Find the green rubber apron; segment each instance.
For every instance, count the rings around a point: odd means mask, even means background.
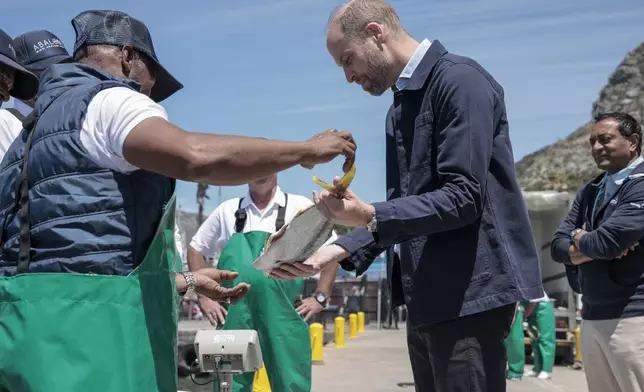
[[[155,235],[143,261],[132,273],[126,276],[116,276],[68,273],[28,273],[30,241],[28,220],[22,221],[20,238],[21,250],[17,275],[0,279],[0,391],[21,392],[72,392],[81,391],[104,392],[177,392],[177,369],[176,360],[178,305],[179,299],[175,286],[175,272],[181,269],[174,241],[175,199],[174,194],[166,206]],[[29,201],[26,183],[27,159],[31,139],[30,135],[25,148],[25,156],[21,178],[20,204],[24,216],[28,216]]]
[[[264,362],[271,388],[275,392],[309,392],[311,388],[311,346],[308,325],[296,311],[294,305],[304,287],[304,280],[281,281],[267,278],[262,272],[254,268],[252,264],[260,255],[270,234],[263,231],[242,232],[246,219],[245,211],[241,209],[241,199],[240,207],[236,213],[236,231],[227,242],[219,258],[217,268],[239,272],[239,276],[234,282],[225,284],[230,287],[242,281],[251,284],[251,291],[239,302],[229,307],[223,330],[252,329],[258,332]],[[242,374],[234,377],[233,392],[252,392],[254,372]],[[284,223],[285,207],[280,207],[275,229],[281,228]],[[218,392],[218,382],[215,381],[213,390]]]

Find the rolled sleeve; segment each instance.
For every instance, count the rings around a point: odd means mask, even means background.
[[[378,226],[377,240],[379,245],[388,246],[417,237],[456,229],[475,222],[482,213],[486,182],[492,153],[496,119],[496,106],[499,101],[499,95],[490,82],[480,71],[467,64],[453,64],[445,73],[442,84],[438,86],[434,104],[439,110],[435,117],[436,126],[432,132],[433,144],[436,148],[436,164],[437,182],[443,185],[435,191],[391,200],[374,204]]]

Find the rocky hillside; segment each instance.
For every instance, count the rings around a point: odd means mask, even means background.
[[[524,157],[516,165],[517,174],[521,185],[526,191],[550,190],[574,192],[583,184],[593,178],[599,173],[589,153],[588,142],[588,134],[591,123],[589,122],[576,130],[565,139],[552,144]],[[614,112],[618,111],[630,113],[642,124],[644,120],[644,42],[636,49],[629,53],[608,79],[608,83],[600,92],[598,100],[593,104],[592,112],[593,118],[597,113]]]

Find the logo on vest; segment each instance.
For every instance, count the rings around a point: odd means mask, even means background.
[[[54,39],[46,39],[38,42],[33,45],[34,52],[37,54],[45,50],[54,48],[58,48],[65,49],[64,44],[58,39],[52,38]]]

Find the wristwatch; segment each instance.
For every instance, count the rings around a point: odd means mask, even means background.
[[[571,233],[571,238],[570,238],[572,242],[574,242],[575,236],[580,232],[584,230],[580,228],[575,228]]]
[[[321,306],[326,307],[328,299],[326,294],[325,294],[321,292],[317,292],[315,293],[314,293],[313,297]]]
[[[377,221],[375,213],[372,219],[367,225],[367,230],[372,233],[377,232]]]
[[[196,287],[196,283],[193,275],[192,272],[180,272],[180,273],[185,279],[187,283],[187,288],[185,293],[184,296],[192,296],[195,292]]]

